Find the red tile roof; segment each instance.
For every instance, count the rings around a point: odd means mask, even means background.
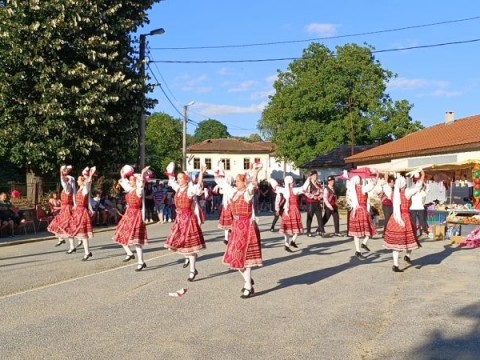
[[[273,143],[265,142],[248,143],[237,139],[224,139],[210,139],[206,140],[201,143],[195,144],[187,148],[187,152],[192,153],[235,153],[246,154],[271,153],[274,149]]]
[[[399,139],[352,156],[345,159],[346,163],[357,163],[385,161],[412,156],[421,156],[448,153],[456,151],[471,151],[480,149],[480,115],[479,115],[456,120],[450,123],[442,123],[416,132]]]

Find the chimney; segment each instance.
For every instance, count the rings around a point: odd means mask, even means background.
[[[451,111],[447,111],[445,114],[445,123],[446,125],[451,124],[455,121],[454,114],[455,116],[455,113]]]

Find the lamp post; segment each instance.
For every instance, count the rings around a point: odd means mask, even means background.
[[[188,111],[188,107],[194,104],[196,102],[192,101],[186,105],[184,105],[184,114],[183,129],[182,150],[182,163],[183,171],[187,170],[186,149],[186,134],[188,117],[187,115]]]
[[[140,75],[142,79],[144,85],[141,112],[139,128],[139,170],[143,169],[145,166],[145,125],[146,121],[145,106],[146,93],[145,80],[145,58],[146,36],[161,35],[165,33],[165,31],[162,27],[151,31],[145,34],[140,34],[140,44],[139,55]]]

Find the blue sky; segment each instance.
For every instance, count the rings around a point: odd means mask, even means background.
[[[170,102],[158,86],[151,96],[160,101],[154,111],[167,113],[177,118],[183,117],[183,105],[196,101],[188,110],[188,118],[197,123],[208,118],[216,119],[225,124],[232,136],[245,136],[259,132],[256,128],[263,109],[268,102],[268,95],[273,94],[273,84],[278,70],[286,71],[290,61],[202,64],[165,63],[159,61],[191,61],[248,60],[282,58],[299,58],[310,43],[307,39],[328,38],[319,41],[331,49],[347,43],[370,44],[378,50],[402,48],[480,39],[480,18],[472,20],[384,33],[337,38],[341,36],[470,18],[480,16],[480,4],[473,0],[442,1],[424,0],[350,0],[346,1],[308,0],[246,0],[242,1],[216,0],[167,0],[155,4],[149,13],[150,23],[140,30],[144,33],[162,27],[166,32],[162,36],[148,36],[149,70],[153,82],[160,82]],[[396,73],[398,77],[389,84],[387,90],[394,100],[406,99],[414,105],[410,115],[427,127],[443,122],[446,111],[454,111],[456,119],[480,114],[479,92],[480,78],[479,65],[480,41],[454,45],[380,53],[374,54],[383,67]],[[289,41],[294,42],[265,46],[179,50],[166,48],[241,45]],[[193,134],[196,124],[188,124],[188,133]]]

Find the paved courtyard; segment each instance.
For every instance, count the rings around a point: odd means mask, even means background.
[[[0,247],[0,359],[324,359],[480,359],[480,250],[461,249],[444,241],[422,241],[423,247],[414,253],[412,267],[401,261],[402,274],[391,272],[391,254],[382,248],[382,239],[372,239],[369,244],[371,251],[364,262],[354,258],[353,242],[349,237],[311,238],[299,236],[299,248],[293,253],[284,252],[282,235],[268,231],[271,217],[262,215],[259,219],[263,245],[264,267],[253,271],[256,295],[246,301],[240,298],[243,282],[239,273],[228,270],[222,263],[224,249],[223,232],[216,228],[217,221],[208,221],[203,227],[208,249],[199,257],[197,282],[187,283],[188,270],[182,268],[182,258],[162,248],[171,224],[148,225],[150,243],[146,248],[145,259],[148,267],[140,273],[134,272],[135,264],[123,264],[124,251],[111,241],[113,227],[97,233],[92,243],[93,258],[87,262],[80,261],[84,250],[72,255],[65,255],[66,246],[54,247],[55,240],[34,241],[25,235],[16,245]],[[168,294],[182,288],[188,289],[183,297],[173,297]],[[326,232],[334,232],[329,224]],[[346,230],[343,220],[341,230]]]

